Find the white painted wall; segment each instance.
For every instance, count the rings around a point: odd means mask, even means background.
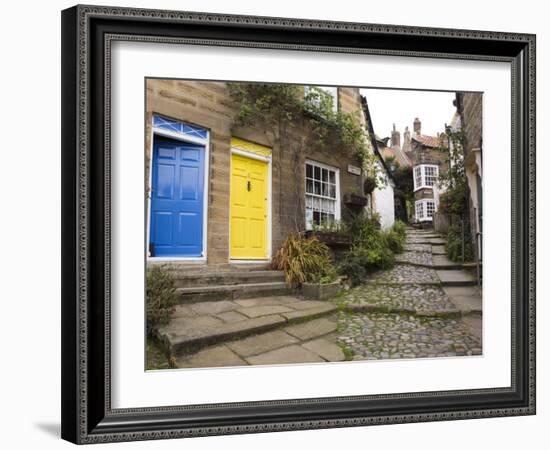
[[[381,170],[380,176],[383,176],[385,182],[384,185],[376,189],[373,193],[373,207],[374,211],[380,214],[380,220],[382,229],[386,230],[392,226],[395,220],[394,195],[393,183],[389,178],[383,168]]]

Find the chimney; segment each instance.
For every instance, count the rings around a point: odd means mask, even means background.
[[[407,152],[411,151],[411,134],[409,129],[407,125],[403,134],[403,144],[402,151]]]
[[[405,144],[410,143],[411,137],[410,132],[408,127],[409,126],[405,127],[404,135],[404,145],[407,145]]]
[[[391,135],[391,145],[392,147],[396,146],[399,147],[401,146],[400,133],[400,132],[396,130],[395,124],[393,124],[393,129]]]
[[[413,128],[415,135],[421,135],[421,122],[418,117],[416,119],[415,117],[413,124]]]

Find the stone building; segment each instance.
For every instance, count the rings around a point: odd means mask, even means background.
[[[469,189],[469,219],[474,250],[474,254],[478,261],[482,259],[481,251],[482,249],[482,190],[482,93],[456,93],[455,105],[460,119],[459,128],[462,130],[464,138],[463,146],[464,162],[464,167]]]
[[[323,223],[336,223],[354,210],[361,209],[367,201],[363,193],[365,175],[357,156],[338,148],[328,149],[305,148],[303,152],[295,152],[272,141],[265,129],[251,126],[235,129],[234,120],[236,110],[226,83],[218,82],[148,79],[146,94],[146,155],[147,233],[148,257],[150,261],[178,260],[212,264],[226,264],[232,262],[268,262],[289,233],[309,229]],[[356,114],[367,133],[359,88],[322,88],[333,100],[334,108]],[[286,141],[298,147],[304,139],[305,132],[300,122],[290,127]],[[387,209],[388,196],[380,195],[372,203]]]
[[[442,188],[438,183],[439,176],[447,170],[448,158],[448,144],[443,134],[435,136],[423,135],[421,131],[421,122],[419,118],[415,118],[413,125],[413,133],[410,139],[410,150],[407,152],[412,163],[413,172],[414,194],[415,201],[414,208],[414,217],[416,222],[422,223],[428,225],[432,223],[434,214],[437,211],[439,203],[439,196],[442,192]]]

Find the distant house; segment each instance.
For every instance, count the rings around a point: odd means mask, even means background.
[[[248,262],[268,262],[289,233],[338,222],[354,211],[361,211],[367,201],[363,188],[366,175],[357,156],[340,148],[321,150],[311,147],[294,157],[289,148],[281,148],[268,139],[266,131],[259,126],[251,126],[235,129],[233,125],[236,110],[226,83],[176,80],[148,79],[146,96],[146,134],[147,254],[150,261],[176,260],[186,262],[217,264]],[[332,100],[335,110],[354,113],[368,134],[359,88],[327,87],[322,89]],[[393,201],[391,179],[387,185],[373,192],[370,206],[380,212],[384,228],[393,225]],[[301,143],[306,132],[301,123],[296,123],[288,132],[287,141]],[[349,202],[349,198],[366,201]],[[379,164],[385,169],[381,156]],[[386,172],[383,177],[392,178]]]
[[[413,126],[413,133],[410,139],[410,150],[407,152],[412,163],[414,190],[414,217],[416,222],[427,224],[431,224],[435,211],[437,211],[439,203],[439,196],[442,192],[442,188],[438,184],[438,179],[441,173],[447,170],[448,158],[448,151],[444,151],[449,147],[443,134],[436,136],[423,135],[421,131],[421,122],[419,118],[415,118]]]

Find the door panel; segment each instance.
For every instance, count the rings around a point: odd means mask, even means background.
[[[262,259],[267,258],[267,185],[268,178],[267,174],[268,166],[267,162],[257,160],[236,154],[232,154],[231,165],[231,190],[230,194],[231,216],[230,257],[236,259]]]
[[[150,237],[152,256],[197,257],[203,256],[204,164],[205,147],[200,145],[185,143],[165,138],[154,137],[151,206],[151,224]]]

